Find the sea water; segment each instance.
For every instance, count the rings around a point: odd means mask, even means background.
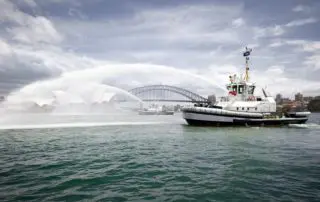
[[[226,128],[192,127],[186,124],[179,113],[173,116],[78,115],[57,115],[48,117],[40,114],[31,115],[27,120],[20,116],[20,123],[15,116],[10,121],[0,123],[0,201],[6,201],[320,201],[320,114],[313,114],[305,127],[286,127],[276,128],[258,127]]]

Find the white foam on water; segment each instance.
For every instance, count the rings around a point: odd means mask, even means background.
[[[77,123],[68,123],[48,124],[30,124],[4,125],[0,125],[0,130],[6,130],[15,129],[13,130],[22,129],[36,129],[55,128],[70,128],[89,127],[109,126],[129,125],[150,125],[165,124],[169,122],[91,122],[93,123],[87,122],[79,122]]]
[[[294,128],[309,129],[320,129],[320,125],[318,124],[313,123],[310,123],[306,124],[289,124],[288,127],[290,128]]]

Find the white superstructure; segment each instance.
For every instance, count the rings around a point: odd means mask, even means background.
[[[248,64],[249,56],[252,50],[247,48],[243,55],[246,57],[246,68],[245,75],[243,78],[236,75],[229,76],[230,82],[226,86],[228,91],[228,95],[219,99],[214,105],[220,106],[224,109],[227,110],[241,112],[266,113],[271,113],[276,112],[276,104],[275,99],[267,94],[263,88],[262,90],[265,97],[255,96],[255,92],[256,88],[255,84],[249,81],[249,68]]]

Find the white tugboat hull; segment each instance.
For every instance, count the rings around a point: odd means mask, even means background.
[[[186,108],[182,110],[183,114],[183,117],[189,125],[200,126],[248,126],[252,125],[257,126],[255,125],[262,126],[272,126],[294,124],[301,124],[305,123],[308,119],[309,113],[305,112],[305,116],[294,117],[276,118],[263,118],[263,114],[259,113],[237,112],[220,109],[214,109],[202,107],[193,107],[191,108]]]

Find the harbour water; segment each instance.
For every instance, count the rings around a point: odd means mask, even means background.
[[[257,127],[227,128],[204,128],[187,126],[179,114],[172,116],[123,116],[109,115],[104,117],[98,116],[65,116],[43,117],[37,114],[14,123],[9,121],[0,123],[0,201],[6,201],[319,201],[320,197],[320,114],[312,114],[305,128],[292,127],[274,128]],[[18,117],[12,117],[15,121]]]

